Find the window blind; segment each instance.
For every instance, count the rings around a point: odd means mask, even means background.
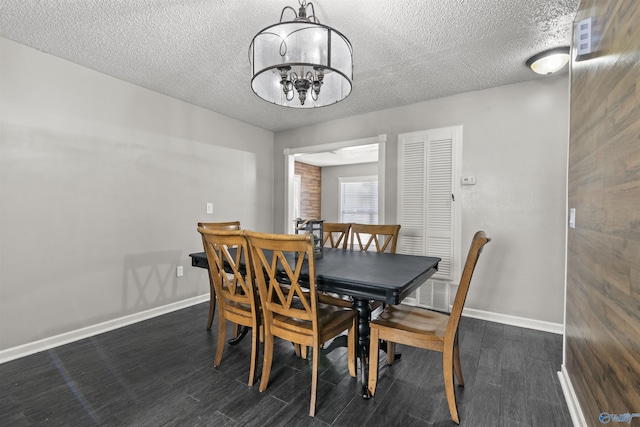
[[[340,222],[347,223],[374,224],[378,224],[378,181],[376,176],[368,177],[345,177],[339,178],[340,190]]]

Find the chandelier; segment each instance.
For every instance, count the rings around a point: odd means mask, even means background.
[[[351,93],[353,68],[352,59],[352,46],[345,36],[331,27],[321,24],[316,16],[313,4],[303,0],[299,0],[300,7],[297,13],[294,8],[287,6],[281,12],[280,22],[262,30],[253,39],[249,48],[249,57],[252,74],[251,86],[256,95],[271,103],[282,106],[296,108],[309,108],[320,107],[336,103],[347,97]],[[292,11],[296,17],[292,20],[283,21],[286,10]]]

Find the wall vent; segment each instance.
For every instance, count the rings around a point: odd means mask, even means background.
[[[417,297],[417,305],[428,308],[440,311],[448,312],[450,311],[449,300],[449,283],[441,280],[428,280],[425,284],[420,287]]]

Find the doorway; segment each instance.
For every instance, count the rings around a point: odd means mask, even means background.
[[[384,201],[385,181],[384,177],[385,171],[385,153],[386,134],[354,140],[317,145],[307,147],[291,148],[284,149],[285,161],[285,222],[284,227],[285,233],[293,233],[294,210],[295,204],[295,180],[294,173],[296,160],[311,159],[316,156],[326,158],[338,154],[338,157],[343,158],[356,154],[358,150],[366,146],[377,145],[378,159],[378,202],[379,222],[384,224],[384,209],[385,205]]]

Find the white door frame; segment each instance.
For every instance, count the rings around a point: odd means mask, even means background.
[[[378,144],[378,211],[379,223],[384,223],[385,203],[385,152],[386,134],[383,134],[373,137],[351,140],[297,148],[284,148],[285,164],[285,180],[284,184],[285,198],[284,232],[291,234],[294,232],[293,227],[293,222],[295,218],[292,217],[293,195],[293,180],[295,165],[295,155],[319,153],[333,151],[338,149],[363,145]]]

